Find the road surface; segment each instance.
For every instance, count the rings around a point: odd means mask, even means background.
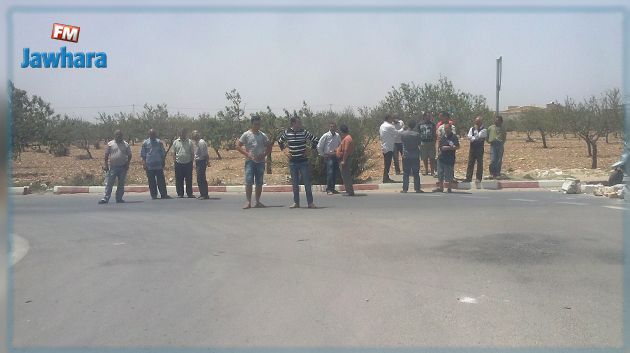
[[[14,197],[13,228],[20,254],[13,268],[13,345],[17,347],[321,347],[619,347],[622,343],[622,216],[629,208],[622,201],[544,191],[486,191],[448,194],[406,194],[375,192],[352,198],[315,193],[316,210],[290,210],[291,193],[263,194],[267,209],[242,210],[243,194],[211,194],[212,200],[202,201],[192,199],[150,200],[147,194],[126,194],[127,204],[97,205],[98,195],[33,195]]]

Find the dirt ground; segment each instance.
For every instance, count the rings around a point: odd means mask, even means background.
[[[608,145],[602,138],[598,144],[599,153],[598,162],[599,168],[594,170],[590,169],[591,159],[587,155],[586,143],[572,136],[565,139],[561,136],[548,139],[549,148],[544,149],[538,138],[535,142],[525,142],[525,134],[510,133],[506,142],[503,163],[503,172],[512,179],[558,179],[568,177],[573,177],[583,180],[607,180],[610,165],[619,158],[623,145],[621,140],[611,138]],[[85,159],[86,152],[77,148],[72,148],[68,157],[54,157],[46,152],[29,151],[22,153],[21,160],[14,161],[12,170],[13,186],[30,185],[38,189],[43,183],[48,187],[56,185],[103,185],[104,175],[101,168],[103,162],[103,149],[91,151],[94,159]],[[244,157],[236,151],[220,151],[223,158],[219,160],[211,150],[211,162],[206,174],[210,185],[239,185],[243,183],[243,175]],[[379,182],[382,175],[383,161],[378,140],[369,147],[371,157],[369,161],[370,168],[358,177],[360,182]],[[286,158],[275,145],[272,153],[273,161],[272,167],[273,173],[265,175],[267,184],[287,184],[289,175]],[[146,184],[146,178],[140,158],[140,143],[132,147],[133,157],[127,181],[128,184]],[[456,177],[464,179],[469,148],[468,141],[461,139],[461,149],[457,152]],[[174,173],[171,157],[167,157],[166,177],[169,184],[174,184]],[[484,175],[488,174],[489,148],[486,144]]]

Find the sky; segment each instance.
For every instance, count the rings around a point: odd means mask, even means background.
[[[51,102],[56,112],[91,120],[100,112],[140,111],[144,104],[167,104],[170,111],[195,116],[203,111],[214,114],[227,104],[225,92],[235,88],[240,92],[247,114],[270,106],[275,111],[297,109],[305,100],[315,111],[377,105],[392,87],[404,82],[420,84],[436,82],[441,75],[450,79],[457,89],[485,96],[489,107],[494,110],[496,57],[503,56],[503,68],[500,107],[503,111],[508,105],[543,105],[554,100],[562,102],[566,96],[579,100],[622,85],[622,16],[618,14],[506,13],[323,13],[257,13],[178,13],[174,14],[136,13],[17,13],[13,15],[12,78],[16,86]],[[71,52],[107,52],[107,69],[21,69],[22,50],[54,52],[64,45]],[[49,38],[54,22],[82,27],[78,44],[62,42]]]

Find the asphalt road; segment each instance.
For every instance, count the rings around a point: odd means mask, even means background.
[[[14,198],[13,216],[14,232],[23,253],[13,266],[13,345],[48,347],[80,346],[119,347],[174,346],[197,347],[446,347],[616,347],[622,345],[622,215],[627,207],[622,201],[544,191],[487,191],[449,194],[406,194],[375,192],[352,198],[315,193],[316,210],[288,210],[291,194],[264,194],[262,200],[272,208],[241,210],[243,194],[214,194],[212,200],[177,199],[151,201],[146,194],[126,195],[127,204],[96,205],[99,195],[31,195]]]

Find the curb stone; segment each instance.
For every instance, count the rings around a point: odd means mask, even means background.
[[[551,189],[561,187],[565,180],[516,181],[505,180],[501,181],[493,180],[485,180],[479,183],[458,182],[454,188],[459,190],[482,189],[489,190],[538,188],[539,189]],[[52,189],[54,194],[66,194],[89,193],[102,194],[105,190],[105,186],[56,186]],[[354,190],[398,190],[402,189],[402,183],[397,182],[395,183],[371,184],[354,184]],[[209,192],[219,193],[223,192],[236,193],[241,193],[245,192],[245,185],[234,185],[232,186],[208,186]],[[292,192],[292,185],[263,185],[263,192]],[[130,185],[125,187],[125,192],[133,193],[136,192],[141,193],[150,191],[147,185]],[[10,192],[14,195],[20,194],[24,195],[30,193],[30,189],[26,186],[24,187],[14,187],[10,188]],[[327,185],[313,185],[313,192],[325,192]],[[437,183],[422,183],[421,188],[426,189],[435,187]],[[175,186],[169,185],[166,190],[170,194],[176,194]],[[337,189],[341,191],[345,191],[344,185],[337,185]],[[300,192],[304,192],[304,186],[300,184]],[[198,187],[194,186],[193,191],[198,193]],[[113,186],[113,192],[117,189]]]
[[[9,194],[14,195],[27,195],[32,193],[29,186],[25,186],[21,187],[10,187],[9,190]]]

